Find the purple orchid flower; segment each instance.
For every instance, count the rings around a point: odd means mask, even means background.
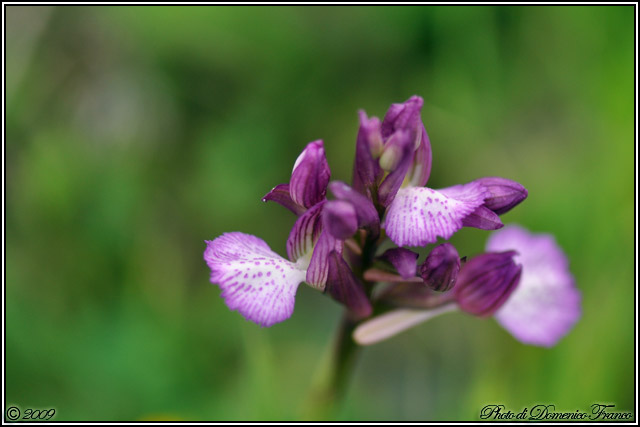
[[[430,243],[435,243],[438,237],[448,239],[464,226],[491,230],[503,227],[498,215],[508,211],[527,198],[527,190],[518,183],[507,179],[494,177],[478,179],[466,184],[436,190],[425,187],[431,171],[432,159],[430,140],[420,117],[423,100],[416,95],[402,104],[392,104],[381,124],[377,118],[370,119],[361,111],[361,123],[357,144],[354,187],[376,200],[387,209],[384,227],[389,238],[399,246],[423,246]],[[385,178],[384,171],[389,172]]]
[[[222,298],[230,309],[239,311],[245,318],[262,326],[270,326],[289,318],[293,313],[297,288],[303,281],[347,307],[348,326],[355,329],[353,337],[359,344],[372,344],[439,314],[456,309],[481,317],[493,316],[518,339],[526,343],[545,346],[553,345],[569,331],[580,315],[580,296],[568,271],[566,258],[551,237],[532,236],[522,229],[510,227],[493,235],[485,253],[465,262],[454,246],[446,242],[436,246],[422,263],[418,263],[418,254],[400,246],[423,246],[451,236],[465,226],[493,230],[504,227],[499,217],[527,198],[527,190],[517,182],[497,177],[480,178],[469,183],[435,190],[426,187],[432,164],[431,144],[420,116],[423,99],[415,95],[403,103],[391,105],[382,121],[360,112],[352,187],[341,181],[332,181],[322,139],[309,143],[296,160],[288,183],[276,185],[262,200],[274,201],[293,212],[297,217],[286,242],[287,259],[272,251],[262,239],[239,232],[227,233],[207,243],[204,257],[211,270],[211,282],[220,285]],[[374,293],[374,286],[381,281],[394,284],[381,293]],[[379,251],[387,237],[398,246]],[[373,313],[374,305],[379,316],[365,321]],[[385,312],[390,306],[402,308]]]
[[[344,303],[360,316],[370,315],[371,306],[358,283],[350,277],[351,272],[345,263],[335,262],[335,257],[341,257],[343,249],[343,240],[355,232],[358,226],[374,226],[367,203],[354,208],[351,201],[326,201],[326,190],[331,175],[326,159],[322,140],[317,140],[308,144],[295,162],[290,183],[277,185],[264,197],[262,201],[275,201],[299,216],[292,229],[286,244],[288,261],[271,250],[265,242],[257,237],[237,232],[225,234],[212,241],[208,241],[204,257],[211,270],[211,282],[219,284],[222,290],[222,296],[230,309],[239,311],[246,319],[266,327],[287,319],[292,315],[297,287],[304,281],[312,287],[325,292],[329,276],[335,278],[327,292],[340,302]],[[343,198],[358,202],[360,195],[343,187],[337,182],[331,187]]]
[[[436,293],[424,286],[413,284],[414,300],[422,298],[422,304],[430,309],[403,308],[390,311],[363,323],[354,332],[354,338],[359,344],[369,345],[383,340],[441,314],[459,309],[480,317],[492,316],[517,339],[526,344],[549,347],[554,345],[571,330],[580,317],[580,294],[569,271],[566,256],[550,234],[535,235],[518,226],[509,226],[492,234],[485,248],[490,252],[475,257],[463,266],[451,291],[441,294]]]

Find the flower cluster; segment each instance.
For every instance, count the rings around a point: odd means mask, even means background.
[[[549,235],[536,236],[514,225],[493,233],[484,253],[467,260],[448,241],[435,246],[421,263],[418,254],[405,247],[422,247],[448,239],[464,226],[494,231],[503,227],[500,217],[527,198],[527,190],[517,182],[503,178],[489,177],[437,190],[426,187],[432,166],[432,155],[430,141],[421,119],[422,98],[414,96],[404,103],[391,105],[382,121],[360,112],[352,185],[332,180],[322,140],[309,143],[294,163],[289,183],[277,185],[262,200],[279,203],[297,216],[286,245],[288,260],[273,252],[262,239],[239,232],[227,233],[207,243],[204,258],[211,270],[211,282],[219,285],[228,307],[261,326],[270,326],[289,318],[293,312],[297,287],[303,282],[328,295],[345,306],[351,319],[359,324],[353,334],[355,341],[364,345],[379,341],[441,313],[456,309],[481,317],[492,316],[521,342],[550,347],[569,331],[580,315],[580,295],[569,272],[567,258]],[[398,245],[381,253],[380,248],[387,239]],[[379,283],[389,284],[384,290],[373,289]]]

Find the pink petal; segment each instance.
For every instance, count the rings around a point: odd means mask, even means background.
[[[226,233],[212,241],[206,241],[207,247],[204,253],[204,258],[211,270],[211,282],[219,285],[222,290],[222,297],[229,308],[240,312],[246,319],[266,327],[285,320],[293,314],[295,294],[299,284],[304,281],[306,272],[272,251],[264,241],[254,236],[238,232]]]
[[[437,241],[437,237],[448,239],[463,226],[462,220],[482,204],[486,194],[486,188],[480,184],[472,182],[467,184],[436,190],[424,187],[411,187],[401,188],[388,209],[385,224],[385,229],[387,234],[393,242],[400,246],[423,246]]]
[[[512,225],[492,234],[487,244],[488,251],[516,250],[519,254],[514,257],[515,261],[523,266],[520,283],[506,302],[496,313],[495,317],[499,323],[520,341],[529,344],[547,347],[553,346],[570,331],[581,315],[581,293],[576,289],[574,279],[569,270],[567,257],[550,234],[533,234],[522,228]]]

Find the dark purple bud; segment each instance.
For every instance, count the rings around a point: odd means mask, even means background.
[[[404,180],[412,161],[414,151],[409,132],[404,130],[399,130],[392,136],[388,142],[393,149],[385,147],[386,152],[390,159],[386,164],[392,164],[394,167],[379,187],[378,195],[379,203],[385,207],[389,206],[395,197]],[[381,158],[381,164],[383,159]]]
[[[324,206],[323,213],[323,226],[333,236],[338,239],[345,240],[352,236],[357,231],[358,225],[357,217],[355,208],[350,202],[337,200],[335,201],[327,201]]]
[[[517,182],[503,178],[497,177],[487,177],[474,180],[485,186],[490,194],[485,200],[484,206],[499,215],[504,214],[523,201],[528,196],[528,192],[522,185]]]
[[[463,226],[476,228],[486,230],[495,230],[503,227],[504,226],[498,215],[491,210],[484,206],[480,206],[474,211],[463,219],[462,222]]]
[[[378,158],[382,152],[382,137],[380,131],[380,123],[379,119],[374,117],[369,120],[364,111],[359,111],[360,125],[356,145],[356,152],[354,166],[353,185],[356,190],[364,194],[370,192],[382,175],[382,171],[378,164]]]
[[[461,265],[458,253],[454,246],[449,243],[444,243],[434,248],[427,257],[420,267],[420,273],[426,285],[433,290],[442,292],[447,291],[454,287]]]
[[[378,238],[380,227],[380,221],[379,216],[373,204],[369,198],[359,193],[355,190],[344,183],[339,181],[334,181],[329,184],[329,188],[333,194],[337,199],[346,201],[351,203],[355,209],[359,228],[364,228],[370,231],[373,239]]]
[[[381,258],[391,263],[403,279],[408,279],[416,276],[416,272],[417,268],[416,261],[418,257],[418,254],[407,249],[403,248],[392,248],[384,252],[380,257]]]
[[[501,307],[511,294],[519,282],[523,266],[514,264],[513,256],[517,254],[514,250],[500,253],[486,253],[473,258],[464,265],[459,274],[456,285],[453,290],[457,303],[461,309],[477,316],[484,317],[491,316]]]
[[[358,280],[340,254],[335,251],[331,251],[328,257],[328,276],[326,284],[326,292],[335,300],[343,304],[358,318],[364,318],[370,316],[372,312],[372,307],[367,297],[362,284]]]
[[[318,140],[308,144],[295,162],[290,182],[290,191],[291,199],[299,205],[309,208],[321,201],[325,199],[327,185],[330,178],[330,170],[326,159],[322,140]]]
[[[302,214],[306,209],[302,206],[299,205],[292,200],[290,195],[289,184],[279,184],[273,188],[270,192],[265,195],[262,200],[262,202],[273,201],[279,204],[288,209],[298,216]]]

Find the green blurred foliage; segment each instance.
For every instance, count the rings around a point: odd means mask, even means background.
[[[308,417],[310,389],[330,348],[341,310],[333,301],[301,285],[293,318],[270,329],[261,329],[226,308],[203,260],[204,240],[235,230],[258,235],[281,255],[294,217],[275,204],[262,204],[261,197],[274,185],[288,180],[293,161],[307,142],[322,137],[334,179],[350,180],[359,108],[381,118],[389,104],[418,93],[426,99],[422,115],[433,145],[434,163],[430,186],[438,188],[489,175],[506,176],[528,187],[530,199],[502,218],[538,232],[552,232],[568,254],[583,300],[583,319],[553,350],[522,345],[491,320],[479,320],[459,313],[447,315],[363,351],[347,396],[335,418],[357,420],[474,420],[485,403],[500,403],[513,410],[546,402],[563,411],[588,410],[593,402],[614,403],[620,411],[634,408],[634,6],[388,7],[6,7],[6,403],[26,408],[57,408],[57,420],[294,420]],[[462,254],[481,252],[488,232],[466,229],[452,238]]]

